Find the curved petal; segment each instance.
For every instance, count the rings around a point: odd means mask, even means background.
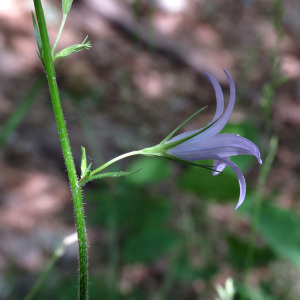
[[[224,96],[221,87],[219,83],[213,76],[208,73],[205,73],[205,74],[208,78],[212,84],[214,88],[215,92],[216,100],[217,102],[216,111],[215,115],[213,119],[209,124],[213,123],[215,121],[220,118],[223,113],[224,109]]]
[[[181,157],[185,156],[184,160],[198,160],[202,157],[210,154],[214,154],[223,157],[228,157],[238,155],[254,155],[257,159],[260,164],[262,163],[260,152],[256,145],[249,140],[243,137],[237,135],[231,134],[217,134],[209,139],[204,141],[199,142],[193,138],[176,146],[168,151],[169,154],[176,156],[180,155]]]
[[[205,74],[208,78],[213,86],[214,90],[215,90],[216,102],[216,111],[213,120],[207,125],[209,125],[219,119],[222,114],[223,114],[224,108],[224,98],[222,90],[220,85],[216,79],[211,75],[209,73],[205,73]],[[178,140],[182,139],[191,135],[204,128],[202,126],[202,128],[195,130],[187,132],[182,133],[174,137],[167,141],[167,143],[174,142]]]
[[[226,163],[219,160],[215,160],[214,162],[213,169],[214,169],[212,175],[213,173],[213,176],[217,175],[224,170],[224,169],[227,165]],[[224,158],[229,160],[229,157],[224,157]]]
[[[228,74],[225,69],[224,71],[228,79],[230,88],[230,96],[228,105],[225,112],[219,120],[213,125],[202,133],[197,136],[196,136],[190,140],[190,141],[194,140],[199,142],[209,138],[215,135],[221,131],[224,127],[228,121],[233,110],[235,102],[235,97],[236,95],[235,90],[235,86],[233,81],[229,74]]]
[[[235,208],[236,210],[239,206],[240,207],[244,200],[246,195],[246,184],[245,179],[240,169],[234,163],[227,159],[222,158],[218,158],[215,160],[218,160],[224,163],[225,163],[232,168],[232,169],[235,173],[238,179],[239,184],[240,188],[240,193],[239,200]]]
[[[246,184],[245,179],[240,169],[232,162],[227,158],[221,157],[217,156],[219,155],[209,154],[211,155],[204,156],[201,158],[202,160],[207,159],[212,159],[218,162],[219,167],[225,169],[223,168],[227,165],[232,168],[236,175],[239,183],[240,191],[239,201],[238,202],[235,209],[237,209],[243,202],[245,198],[246,192]]]

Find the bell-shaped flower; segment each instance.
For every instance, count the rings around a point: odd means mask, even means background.
[[[214,118],[206,127],[196,130],[183,133],[171,138],[176,131],[191,118],[190,118],[177,128],[165,139],[158,145],[150,148],[144,149],[143,153],[147,155],[152,155],[163,156],[174,160],[186,162],[196,165],[195,161],[211,159],[214,160],[213,175],[216,175],[224,169],[227,165],[232,168],[238,178],[240,189],[240,194],[236,209],[243,203],[246,193],[246,184],[245,179],[240,169],[234,163],[230,161],[230,156],[241,155],[255,155],[261,165],[262,162],[259,150],[256,145],[249,140],[238,135],[232,134],[220,133],[228,121],[233,110],[235,102],[235,86],[233,81],[229,74],[224,70],[229,82],[230,90],[230,97],[226,110],[224,110],[224,97],[221,87],[216,79],[208,73],[206,75],[214,87],[217,103],[216,112]]]
[[[157,156],[167,158],[176,161],[211,169],[214,175],[220,174],[227,165],[232,168],[238,178],[240,189],[240,194],[236,209],[243,203],[246,193],[246,184],[245,179],[241,171],[234,163],[230,161],[230,156],[241,155],[255,155],[261,165],[262,162],[260,153],[256,145],[249,140],[240,136],[232,134],[220,133],[228,121],[234,108],[235,100],[235,88],[233,80],[225,70],[224,71],[229,81],[230,91],[230,96],[226,111],[224,107],[224,98],[222,90],[217,80],[209,74],[206,74],[213,86],[215,91],[217,103],[215,115],[213,119],[206,127],[180,134],[174,137],[173,136],[178,130],[192,118],[205,108],[200,110],[187,119],[170,134],[158,145],[140,150],[127,153],[119,156],[111,160],[93,171],[90,171],[90,164],[87,168],[85,159],[83,159],[82,166],[82,175],[78,184],[82,185],[91,180],[107,177],[126,176],[131,175],[139,171],[131,172],[119,172],[99,173],[110,165],[123,158],[135,155]],[[214,166],[209,166],[200,164],[196,161],[208,159],[214,160]],[[85,158],[85,151],[83,151],[83,158]]]

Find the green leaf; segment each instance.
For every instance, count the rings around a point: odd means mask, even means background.
[[[221,173],[220,171],[214,169],[212,165],[206,165],[198,163],[191,161],[189,161],[183,160],[168,154],[164,154],[166,155],[164,157],[173,161],[180,163],[186,164],[191,166],[195,166],[206,169],[211,171],[215,171]]]
[[[121,180],[115,187],[113,191],[105,190],[105,186],[102,186],[101,190],[89,190],[86,196],[93,204],[95,208],[91,213],[88,219],[89,224],[99,224],[106,229],[110,226],[108,220],[112,214],[117,221],[120,230],[124,239],[127,239],[127,234],[130,235],[135,232],[139,232],[145,228],[158,230],[166,224],[172,214],[172,205],[171,200],[165,197],[160,197],[154,196],[138,187],[126,184],[125,180]]]
[[[202,111],[207,108],[207,106],[205,107],[200,109],[191,116],[188,118],[182,123],[174,130],[160,143],[162,144],[169,140],[175,133],[189,121],[198,114]]]
[[[85,171],[85,172],[87,175],[90,171],[92,164],[91,162],[87,167]]]
[[[39,51],[38,50],[38,55],[43,65],[44,65],[43,57],[43,53],[42,44],[41,38],[38,26],[34,15],[32,11],[32,18],[34,30],[34,32],[37,44]]]
[[[169,229],[165,228],[161,228],[158,231],[156,227],[155,229],[149,229],[143,230],[136,234],[129,237],[123,251],[123,259],[127,262],[132,263],[141,262],[152,263],[157,260],[162,258],[163,255],[166,255],[172,251],[176,251],[173,249],[180,244],[181,240],[179,236],[174,232]]]
[[[71,8],[73,1],[74,0],[62,0],[62,8],[63,14],[67,15],[69,12]]]
[[[240,283],[235,282],[235,286],[240,297],[238,298],[237,296],[237,299],[254,300],[275,300],[275,298],[273,298],[273,296],[268,295],[261,290],[260,290],[257,288],[251,287],[251,288],[243,284],[238,284]]]
[[[279,255],[300,267],[300,216],[290,211],[281,209],[271,205],[267,204],[263,204],[261,208],[261,218],[258,224],[258,229],[260,233],[264,238],[271,248]]]
[[[81,164],[81,178],[83,178],[86,174],[87,162],[86,155],[86,151],[84,147],[82,145],[81,148],[82,153]]]
[[[212,176],[211,172],[201,168],[189,168],[181,177],[178,182],[179,187],[183,190],[190,192],[197,195],[202,199],[212,198],[218,200],[218,202],[224,202],[230,199],[238,199],[239,193],[239,187],[238,182],[234,173],[229,167],[226,167],[224,171],[216,176]],[[249,187],[247,187],[247,191],[249,192]]]
[[[41,74],[34,84],[24,96],[25,97],[21,99],[20,103],[15,110],[9,116],[6,121],[2,122],[2,126],[0,132],[0,148],[3,147],[6,142],[23,120],[28,113],[31,108],[33,103],[37,98],[45,84],[45,80],[43,74]]]
[[[70,45],[72,46],[67,47],[64,49],[55,54],[53,59],[55,60],[66,57],[73,53],[75,53],[81,51],[85,49],[89,49],[91,46],[91,45],[90,41],[86,42],[87,36],[84,41],[80,44]]]
[[[245,241],[238,238],[234,235],[229,235],[226,240],[229,247],[229,250],[226,261],[232,266],[239,271],[243,271],[245,267],[245,255],[249,248],[249,241]],[[274,252],[268,247],[264,247],[260,246],[255,248],[255,254],[254,267],[266,267],[274,258]]]
[[[100,179],[110,177],[122,177],[132,175],[140,171],[141,169],[138,170],[130,172],[122,172],[124,171],[116,172],[112,172],[102,173],[89,177],[85,178],[81,178],[84,179],[79,181],[80,186],[82,186],[86,184],[87,182],[92,181],[96,179]]]

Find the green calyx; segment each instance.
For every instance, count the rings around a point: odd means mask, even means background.
[[[205,108],[203,108],[186,120],[180,125],[158,145],[141,150],[142,154],[147,155],[162,156],[166,156],[167,158],[167,151],[183,143],[188,140],[189,140],[205,131],[206,130],[216,123],[218,120],[212,123],[192,134],[188,136],[173,142],[168,142],[168,141],[182,126],[194,116],[198,113],[204,109]]]
[[[196,162],[182,160],[167,153],[168,151],[169,150],[200,134],[215,124],[218,120],[215,121],[203,128],[188,136],[173,142],[168,142],[177,131],[190,120],[200,112],[204,110],[207,107],[205,107],[199,110],[187,119],[181,124],[173,131],[159,144],[155,146],[143,149],[140,154],[150,156],[159,156],[177,162],[187,164],[193,166],[201,167],[207,169],[218,172],[218,171],[213,168],[213,166],[200,164]]]

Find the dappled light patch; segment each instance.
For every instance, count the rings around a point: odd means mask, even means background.
[[[0,223],[4,226],[17,230],[27,232],[33,229],[46,218],[50,218],[55,214],[61,212],[64,207],[68,202],[70,198],[69,186],[62,180],[41,172],[30,172],[32,173],[23,174],[22,179],[19,179],[19,185],[10,188],[9,192],[6,193],[6,199],[0,207]]]

